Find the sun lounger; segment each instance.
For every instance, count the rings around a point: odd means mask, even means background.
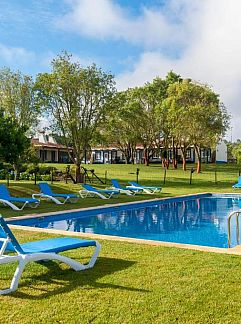
[[[127,186],[127,189],[128,187],[131,191],[131,188],[138,188],[143,189],[144,192],[148,194],[154,194],[158,192],[161,192],[162,188],[161,187],[147,186],[142,186],[136,182],[129,182],[130,186]]]
[[[121,193],[123,193],[129,195],[133,195],[137,193],[143,192],[143,189],[141,188],[133,188],[132,186],[132,189],[125,187],[121,186],[117,179],[111,179],[112,186],[111,188],[115,190],[117,190]]]
[[[11,196],[7,188],[4,184],[1,184],[0,187],[0,203],[5,204],[3,205],[8,206],[14,210],[21,210],[27,205],[31,207],[31,208],[35,208],[39,205],[39,201],[36,199],[30,197],[28,198],[20,198]],[[22,204],[21,208],[15,205],[17,203]]]
[[[40,194],[33,194],[32,197],[40,199],[43,198],[50,200],[56,203],[57,204],[64,204],[67,202],[76,202],[79,198],[80,197],[75,194],[70,193],[64,194],[54,193],[48,183],[44,182],[43,183],[39,183],[39,187],[41,192]]]
[[[231,187],[235,189],[241,188],[241,176],[239,176],[238,179],[238,183],[236,183],[236,184]]]
[[[102,199],[109,199],[114,195],[119,194],[119,191],[110,189],[99,189],[95,188],[92,186],[88,184],[84,184],[81,186],[85,189],[80,190],[79,193],[82,198],[90,197],[94,197],[96,196]]]
[[[101,246],[97,241],[91,240],[84,240],[76,238],[66,237],[62,237],[19,244],[17,240],[6,223],[2,216],[0,216],[0,265],[15,262],[19,262],[9,289],[0,290],[0,294],[7,294],[17,290],[19,281],[26,264],[30,262],[56,260],[66,263],[76,271],[84,270],[93,267],[99,254]],[[88,264],[83,264],[65,256],[59,255],[60,252],[79,248],[82,247],[95,247],[95,250]],[[8,255],[7,252],[13,252],[18,255]]]

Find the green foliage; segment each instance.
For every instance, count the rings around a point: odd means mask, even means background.
[[[102,131],[103,135],[103,140],[107,145],[111,143],[115,143],[119,150],[123,153],[125,157],[126,163],[134,163],[134,154],[137,144],[140,139],[140,135],[138,127],[139,121],[142,111],[140,105],[133,100],[133,96],[134,90],[130,89],[125,91],[117,93],[113,99],[113,103],[112,109],[109,115],[108,123],[108,127],[105,126]]]
[[[173,131],[179,134],[181,133],[180,129],[182,126],[184,135],[189,138],[192,144],[202,147],[209,146],[213,146],[225,133],[229,125],[229,116],[227,113],[226,109],[219,100],[219,96],[212,91],[208,86],[191,82],[187,79],[182,82],[175,83],[169,86],[168,91],[168,97],[167,101],[171,110],[172,115],[175,119],[175,123],[173,123]],[[181,119],[179,123],[177,116],[180,116]]]
[[[111,100],[115,91],[114,86],[113,76],[105,73],[94,65],[90,66],[86,68],[82,68],[78,63],[72,61],[71,55],[64,53],[52,61],[52,73],[43,73],[38,75],[35,88],[38,90],[39,105],[46,108],[49,113],[53,115],[53,123],[56,129],[62,137],[66,146],[70,143],[73,148],[74,156],[70,158],[79,166],[84,155],[84,151],[90,149],[92,142],[97,136],[100,124],[103,123],[107,114],[110,109]]]
[[[19,126],[12,118],[8,117],[4,117],[3,112],[0,112],[0,158],[4,161],[11,164],[16,164],[20,161],[21,157],[25,150],[29,148],[30,144],[30,140],[25,135],[26,130],[26,126]]]
[[[238,164],[240,164],[241,162],[241,142],[239,141],[235,142],[237,143],[231,143],[228,145],[229,149],[231,155],[236,158]]]
[[[0,70],[0,107],[3,109],[5,116],[10,117],[21,127],[26,127],[26,131],[32,128],[37,125],[39,113],[40,113],[35,104],[35,93],[33,87],[34,83],[31,76],[24,75],[20,72],[12,72],[9,68],[4,68]]]
[[[206,147],[213,147],[225,133],[229,125],[230,116],[228,114],[226,109],[219,99],[219,96],[213,92],[211,88],[206,85],[195,83],[188,80],[171,84],[168,88],[168,97],[164,102],[164,106],[166,106],[168,110],[168,118],[171,128],[170,134],[179,140],[179,146],[183,143],[186,145],[190,144],[194,145],[195,150],[198,157],[199,163],[198,173],[200,172],[201,148]]]

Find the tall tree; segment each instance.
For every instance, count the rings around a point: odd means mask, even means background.
[[[217,142],[225,133],[229,125],[229,120],[230,118],[224,105],[221,103],[217,94],[213,92],[211,88],[206,85],[195,83],[190,80],[184,80],[184,81],[176,83],[170,85],[168,90],[169,96],[169,102],[172,112],[172,116],[180,116],[178,121],[176,117],[176,122],[173,126],[173,131],[180,140],[193,144],[198,161],[197,166],[197,172],[201,172],[201,148],[210,147],[214,146]]]
[[[107,144],[114,143],[117,148],[124,154],[125,160],[127,164],[134,163],[134,159],[136,148],[139,138],[138,129],[136,125],[138,117],[141,113],[139,105],[135,105],[135,102],[132,101],[132,88],[122,92],[117,93],[114,99],[111,113],[108,120],[108,128],[104,124],[105,128],[103,131],[105,137],[105,141]]]
[[[92,142],[98,133],[99,127],[104,120],[108,112],[111,108],[111,100],[115,91],[113,76],[104,72],[93,65],[86,68],[81,67],[78,62],[73,62],[71,55],[64,53],[52,61],[52,72],[48,73],[38,74],[36,82],[36,88],[38,91],[39,102],[42,107],[46,107],[53,117],[53,123],[63,138],[67,147],[71,144],[74,154],[69,156],[76,165],[76,181],[81,182],[81,162],[85,153],[91,146]]]
[[[137,88],[132,89],[132,96],[131,98],[133,107],[137,108],[138,112],[135,116],[135,122],[136,124],[135,129],[138,134],[139,141],[142,145],[144,150],[144,163],[148,167],[150,158],[152,157],[156,149],[156,141],[159,137],[160,131],[158,122],[156,118],[156,114],[155,107],[156,104],[155,93],[152,89],[152,84],[146,84],[145,86]]]
[[[25,127],[27,131],[37,125],[38,121],[39,111],[35,103],[35,98],[34,83],[31,76],[25,75],[18,71],[14,72],[7,68],[0,69],[0,108],[4,110],[4,115],[10,117],[21,127]]]
[[[1,109],[0,114],[0,158],[4,161],[13,165],[15,172],[15,178],[17,181],[19,166],[22,160],[24,154],[30,147],[30,140],[25,134],[27,129],[23,126],[19,126],[11,117],[5,117],[3,112]]]
[[[170,85],[177,82],[181,82],[182,80],[181,76],[171,71],[166,75],[165,79],[157,78],[153,80],[151,87],[156,101],[155,105],[156,117],[159,123],[160,135],[159,144],[162,148],[162,157],[163,165],[167,167],[169,166],[169,158],[167,153],[170,147],[172,147],[172,159],[173,167],[177,169],[177,148],[178,144],[175,138],[172,133],[172,125],[173,121],[170,120],[169,115],[169,105],[164,102],[168,96],[168,89]]]

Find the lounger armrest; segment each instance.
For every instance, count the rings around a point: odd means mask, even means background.
[[[8,237],[6,238],[0,238],[0,242],[1,241],[3,242],[2,246],[0,250],[0,255],[1,257],[4,253],[7,247],[8,243],[12,242],[11,241]]]
[[[32,198],[35,199],[39,200],[37,198],[39,197],[40,198],[44,195],[41,193],[37,194],[32,194]]]

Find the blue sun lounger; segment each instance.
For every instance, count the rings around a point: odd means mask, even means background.
[[[19,262],[9,289],[0,290],[0,295],[10,293],[17,290],[19,281],[25,266],[27,263],[32,262],[51,260],[57,260],[67,264],[76,271],[84,270],[93,267],[99,254],[101,246],[97,241],[91,240],[84,240],[76,238],[67,237],[63,237],[44,240],[30,242],[22,244],[19,244],[17,240],[1,215],[0,216],[0,265],[15,262]],[[95,247],[95,250],[88,264],[83,264],[65,256],[59,255],[60,252],[80,248],[83,247]],[[13,252],[18,254],[16,255],[8,255],[7,252]]]
[[[7,188],[4,184],[1,184],[0,187],[0,203],[2,203],[6,206],[8,206],[12,208],[14,210],[21,210],[27,205],[28,205],[32,208],[36,208],[39,204],[39,201],[36,199],[30,197],[28,198],[20,198],[11,196]],[[22,205],[22,207],[20,208],[15,205],[15,203],[23,204]]]
[[[109,199],[114,195],[119,194],[119,192],[118,190],[106,189],[99,189],[95,188],[92,186],[88,184],[84,184],[81,186],[85,189],[80,190],[79,193],[82,198],[91,197],[96,196],[102,199]]]
[[[161,192],[162,188],[161,187],[147,186],[142,186],[136,182],[129,182],[130,186],[127,186],[127,189],[128,187],[131,191],[131,188],[138,188],[143,189],[144,192],[148,194],[154,194],[158,192]]]
[[[121,186],[117,179],[111,179],[112,186],[111,188],[115,190],[119,190],[120,193],[124,193],[128,195],[133,195],[137,193],[143,192],[143,189],[141,188],[134,188],[132,187],[131,189],[126,187]]]
[[[40,194],[33,194],[32,197],[42,199],[40,198],[45,198],[54,202],[57,204],[65,204],[67,201],[72,202],[70,201],[76,202],[79,198],[76,194],[72,194],[70,193],[66,194],[54,193],[51,188],[47,182],[42,182],[44,183],[39,183],[39,187],[41,192]],[[63,199],[63,201],[60,201],[60,199]]]
[[[238,183],[235,184],[231,187],[235,189],[241,188],[241,176],[239,176],[238,179]]]

